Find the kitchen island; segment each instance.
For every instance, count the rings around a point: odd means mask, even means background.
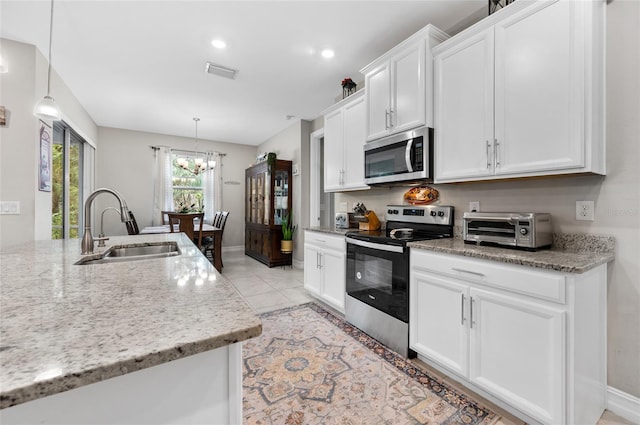
[[[30,242],[0,253],[0,420],[3,424],[16,423],[240,423],[242,402],[241,341],[258,336],[262,329],[260,320],[231,285],[183,234],[112,237],[104,248],[95,248],[94,257],[113,246],[175,242],[180,250],[180,255],[161,258],[87,265],[74,265],[81,257],[79,240]]]

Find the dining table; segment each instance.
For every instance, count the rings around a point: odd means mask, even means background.
[[[221,248],[222,238],[222,229],[206,223],[204,223],[202,229],[202,238],[209,237],[213,238],[214,247],[213,254],[213,265],[220,273],[222,270]],[[149,226],[140,230],[139,234],[153,234],[172,233],[170,225],[166,224],[167,225],[153,226]],[[200,223],[195,223],[195,233],[199,232]],[[174,232],[179,232],[177,223],[174,226]]]

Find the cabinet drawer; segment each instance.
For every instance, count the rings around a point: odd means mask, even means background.
[[[411,267],[419,270],[430,271],[458,278],[467,281],[481,284],[517,293],[564,304],[565,300],[565,276],[557,272],[541,271],[528,267],[503,264],[487,260],[477,260],[455,255],[446,255],[427,252],[419,250],[411,249]]]
[[[326,233],[310,231],[305,231],[305,244],[312,244],[321,248],[337,250],[343,252],[346,250],[346,244],[344,236],[340,235],[331,235]]]

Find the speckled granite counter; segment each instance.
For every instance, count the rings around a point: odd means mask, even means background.
[[[599,265],[613,260],[615,243],[613,237],[578,234],[555,234],[552,249],[543,249],[535,252],[513,249],[470,244],[466,244],[462,239],[458,238],[433,240],[409,243],[408,247],[495,261],[569,273],[583,273]]]
[[[323,227],[317,226],[315,227],[305,228],[305,230],[313,231],[315,232],[332,234],[339,235],[345,235],[347,231],[353,231],[358,230],[357,228],[341,229],[337,229],[333,227]]]
[[[80,240],[31,242],[0,253],[0,408],[4,408],[224,346],[260,335],[263,327],[260,320],[230,284],[183,234],[111,237],[105,249],[115,245],[142,242],[176,241],[181,251],[181,256],[135,261],[80,266],[74,264],[80,257]]]

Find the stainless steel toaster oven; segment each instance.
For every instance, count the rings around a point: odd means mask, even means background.
[[[551,216],[547,213],[510,213],[488,212],[465,212],[463,216],[463,240],[468,243],[489,244],[529,249],[537,249],[549,247],[552,242]]]

